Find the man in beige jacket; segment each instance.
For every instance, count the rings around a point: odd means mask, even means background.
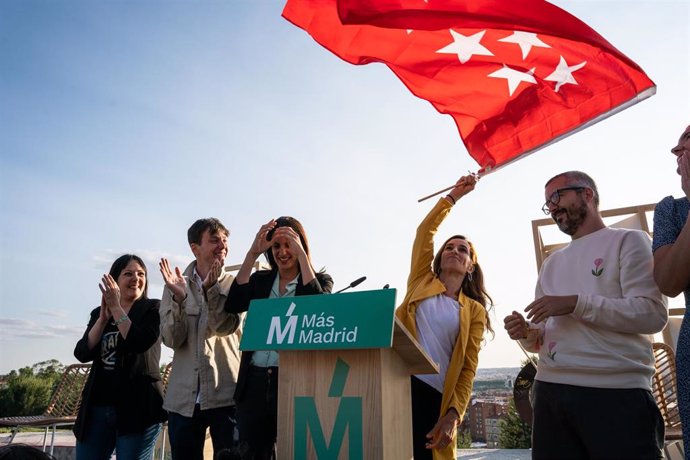
[[[239,368],[240,315],[224,312],[224,306],[233,278],[223,269],[228,250],[229,231],[217,218],[198,219],[188,230],[188,241],[196,259],[181,273],[179,268],[171,269],[166,259],[161,259],[160,268],[166,285],[161,303],[161,337],[164,344],[174,350],[171,372],[163,406],[169,412],[168,427],[173,460],[202,460],[206,429],[210,428],[214,451],[233,447],[235,425],[233,396]]]

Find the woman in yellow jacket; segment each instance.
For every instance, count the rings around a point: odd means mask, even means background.
[[[459,199],[474,189],[477,179],[473,175],[461,177],[448,195],[440,200],[419,225],[413,247],[406,297],[396,311],[397,316],[439,366],[440,372],[436,375],[420,375],[412,377],[413,445],[415,459],[454,460],[456,456],[456,440],[457,428],[467,408],[478,363],[478,354],[485,330],[491,331],[487,308],[492,302],[484,287],[482,272],[473,246],[464,236],[454,235],[446,241],[434,257],[433,237],[439,226]]]

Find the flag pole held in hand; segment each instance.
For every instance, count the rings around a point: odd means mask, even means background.
[[[418,203],[438,195],[444,192],[451,190],[457,186],[457,184],[454,184],[450,186],[431,194],[426,196],[419,199],[418,198]],[[468,171],[470,175],[474,176],[477,181],[480,179],[482,171],[480,170],[479,172],[475,173]]]
[[[455,184],[438,191],[426,196],[419,199],[418,198],[418,202],[421,202],[438,195],[444,192],[451,190],[455,187]]]

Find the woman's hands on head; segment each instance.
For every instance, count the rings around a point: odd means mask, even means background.
[[[272,241],[277,238],[283,237],[287,240],[290,250],[293,251],[300,261],[300,263],[306,260],[306,253],[300,239],[299,235],[292,228],[287,226],[283,226],[276,229],[273,235]]]
[[[249,279],[255,262],[259,257],[262,254],[270,248],[271,243],[267,238],[269,232],[275,228],[276,224],[276,220],[272,219],[265,224],[262,225],[256,235],[251,247],[248,251],[242,264],[235,278],[235,282],[239,285],[243,285],[249,282]]]
[[[267,238],[268,233],[275,228],[276,224],[275,218],[271,220],[265,224],[261,226],[250,249],[249,253],[256,259],[267,250],[271,247],[271,242]]]

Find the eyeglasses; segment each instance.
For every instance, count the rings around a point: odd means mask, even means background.
[[[549,204],[558,205],[562,194],[564,192],[572,190],[579,191],[583,190],[587,187],[579,186],[568,186],[570,187],[565,187],[558,189],[553,192],[549,198],[541,208],[546,215],[550,215]]]

